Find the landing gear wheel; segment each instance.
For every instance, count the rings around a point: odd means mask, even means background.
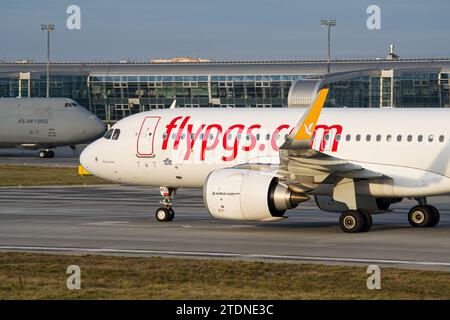
[[[53,151],[49,150],[41,150],[38,155],[40,159],[45,158],[53,158],[55,155]]]
[[[417,205],[410,210],[408,214],[408,220],[412,227],[430,227],[434,226],[433,223],[438,222],[438,214],[437,216],[435,212],[431,207],[433,206],[423,205]]]
[[[155,213],[155,215],[156,219],[160,222],[164,222],[171,221],[170,219],[171,215],[170,210],[169,208],[158,208]]]
[[[430,205],[428,205],[429,208],[432,212],[433,217],[432,219],[432,223],[428,226],[430,227],[434,227],[439,223],[440,219],[440,214],[439,210],[435,207]]]
[[[341,214],[339,221],[342,231],[349,233],[354,233],[363,232],[369,230],[371,226],[371,219],[370,214],[364,211],[358,210],[350,210]]]
[[[361,231],[362,232],[366,232],[370,230],[373,224],[373,220],[371,215],[368,211],[362,210],[357,210],[359,211],[365,216],[366,222],[364,226]]]
[[[173,220],[175,216],[174,210],[171,208],[169,208],[169,219],[166,221],[173,221]]]

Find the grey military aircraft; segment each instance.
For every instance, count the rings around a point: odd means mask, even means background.
[[[18,147],[26,149],[37,150],[41,149],[39,152],[39,158],[50,158],[54,157],[54,152],[50,150],[55,147],[62,146],[70,146],[74,150],[76,144],[84,143],[92,141],[100,137],[105,132],[105,127],[101,120],[93,114],[73,100],[64,98],[0,98],[0,148],[9,148]]]

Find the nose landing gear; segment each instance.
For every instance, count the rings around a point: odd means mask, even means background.
[[[160,192],[163,197],[163,200],[159,203],[163,205],[155,211],[155,216],[158,222],[168,222],[173,220],[175,216],[174,210],[172,208],[172,201],[174,196],[176,192],[176,188],[160,187]]]
[[[38,155],[40,159],[41,158],[53,158],[54,156],[55,155],[53,151],[46,149],[48,150],[41,150]]]

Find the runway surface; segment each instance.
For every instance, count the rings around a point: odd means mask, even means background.
[[[86,146],[87,145],[77,145],[75,152],[68,147],[60,147],[53,149],[55,157],[51,159],[39,159],[38,154],[39,150],[27,150],[15,148],[0,149],[0,165],[25,165],[44,166],[77,167],[79,162],[79,156]]]
[[[115,186],[52,188],[45,187],[23,188],[0,188],[0,251],[12,250],[152,256],[205,257],[251,260],[262,260],[335,264],[375,264],[399,267],[450,271],[450,197],[442,197],[429,199],[441,210],[441,223],[435,228],[411,228],[407,221],[407,212],[414,202],[406,201],[395,206],[395,213],[374,216],[374,226],[370,232],[358,234],[346,234],[339,230],[337,214],[319,212],[312,201],[301,204],[298,209],[286,212],[289,218],[276,223],[262,223],[221,221],[210,217],[203,205],[201,190],[180,190],[175,200],[176,217],[173,222],[161,223],[155,220],[154,213],[160,199],[159,190],[154,188]]]

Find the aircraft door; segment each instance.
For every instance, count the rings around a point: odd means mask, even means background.
[[[140,157],[154,157],[154,150],[155,136],[157,127],[160,120],[160,116],[149,116],[144,119],[139,132],[137,144],[137,155]]]

